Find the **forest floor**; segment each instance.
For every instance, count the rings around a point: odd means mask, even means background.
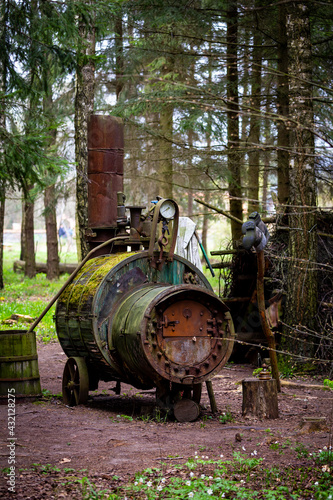
[[[205,460],[217,459],[223,455],[224,460],[232,460],[236,452],[245,457],[262,457],[265,468],[288,467],[295,470],[308,462],[308,453],[316,453],[332,444],[333,392],[318,389],[314,384],[322,384],[322,380],[305,377],[292,379],[294,385],[284,386],[278,396],[279,418],[272,420],[242,417],[241,380],[252,376],[254,366],[229,364],[212,380],[218,407],[218,414],[212,415],[206,390],[202,391],[202,415],[197,421],[188,423],[166,421],[157,413],[153,419],[149,416],[154,407],[154,391],[141,391],[123,384],[121,396],[109,390],[115,383],[101,383],[98,391],[91,394],[88,404],[70,408],[64,405],[60,397],[63,368],[67,359],[58,342],[47,344],[38,343],[39,368],[44,398],[36,401],[16,401],[15,440],[15,495],[8,491],[7,474],[9,456],[7,423],[7,404],[0,405],[0,446],[0,498],[32,499],[103,498],[82,493],[77,486],[84,483],[83,477],[98,490],[104,488],[109,490],[129,481],[141,470],[159,467],[165,475],[191,458],[200,456]],[[301,428],[303,417],[326,417],[326,424],[316,432],[310,432],[306,426]]]

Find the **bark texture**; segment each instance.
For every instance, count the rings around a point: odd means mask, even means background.
[[[280,204],[286,205],[289,197],[289,155],[290,141],[287,120],[289,113],[289,94],[288,71],[288,43],[286,25],[286,6],[283,4],[279,4],[278,11],[279,11],[278,18],[279,33],[278,48],[278,67],[277,90],[277,107],[280,118],[278,122],[278,134],[277,141],[278,145],[277,154],[278,170],[277,168],[278,180],[278,199]]]
[[[22,222],[21,223],[20,245],[20,260],[24,260],[25,262],[26,250],[25,239],[26,235],[25,230],[25,222],[26,224],[25,217],[25,203],[24,199],[22,199],[22,203],[21,218]]]
[[[47,255],[47,279],[51,280],[59,278],[59,267],[58,238],[56,211],[56,206],[55,185],[52,184],[45,189],[44,194],[45,220],[46,235]],[[45,115],[49,117],[50,123],[55,122],[52,94],[52,86],[48,78],[46,70],[43,74],[45,94],[43,98],[43,107]],[[57,129],[53,128],[51,129],[49,141],[49,147],[56,144]]]
[[[249,160],[248,179],[248,195],[249,199],[248,206],[248,210],[249,214],[254,211],[258,211],[259,207],[257,200],[259,200],[259,181],[260,159],[259,147],[260,135],[260,120],[259,116],[260,112],[262,79],[261,76],[262,52],[262,40],[261,33],[255,28],[253,38],[252,67],[251,81],[252,79],[251,92],[251,106],[255,108],[257,112],[251,115],[250,123],[249,146],[250,150],[248,156]]]
[[[25,275],[30,278],[35,277],[36,273],[35,249],[34,244],[34,203],[29,195],[29,191],[31,191],[33,186],[29,186],[27,196],[24,202],[24,233],[25,247],[24,252],[26,264],[25,269]]]
[[[291,142],[292,148],[289,173],[290,187],[289,224],[291,229],[289,233],[289,254],[291,259],[288,271],[288,283],[286,317],[286,322],[292,326],[304,325],[311,328],[315,327],[315,317],[317,310],[317,278],[316,267],[317,248],[316,225],[316,183],[314,165],[313,108],[312,93],[312,66],[310,28],[308,4],[293,2],[289,7],[287,18],[287,33],[289,44],[289,72],[290,116],[292,121],[291,134]],[[290,350],[299,354],[313,355],[313,343],[304,339],[301,343],[297,339],[288,337],[287,343]],[[301,262],[297,259],[306,260]]]
[[[173,172],[172,149],[172,143],[171,141],[173,129],[173,106],[167,105],[160,113],[160,126],[162,138],[161,137],[160,152],[159,176],[161,180],[160,192],[159,194],[165,198],[173,198]]]
[[[116,63],[116,97],[118,102],[118,98],[123,88],[124,83],[123,81],[124,65],[123,42],[123,29],[122,18],[119,14],[115,21],[115,41]]]
[[[244,379],[242,382],[243,399],[242,408],[242,416],[255,416],[261,418],[275,419],[279,417],[276,381],[273,379],[264,380],[254,379]]]
[[[238,14],[236,1],[230,0],[228,4],[227,25],[227,95],[228,103],[227,122],[228,144],[228,159],[229,181],[230,213],[238,219],[242,220],[241,181],[239,143],[239,110],[238,87],[238,57],[237,53],[238,33]],[[241,225],[231,219],[231,234],[234,248],[236,243],[242,236],[241,229]]]
[[[88,178],[87,174],[88,162],[88,149],[87,142],[88,124],[89,116],[93,113],[94,105],[94,75],[95,69],[93,57],[95,53],[95,31],[94,27],[90,26],[85,22],[81,21],[79,25],[79,36],[77,54],[76,88],[75,101],[75,149],[76,171],[76,208],[77,248],[79,261],[85,257],[89,251],[87,242],[85,236],[86,229],[88,224]]]
[[[0,199],[0,289],[4,289],[3,272],[3,245],[4,225],[5,205],[5,196],[1,194]]]
[[[5,201],[5,183],[1,181],[0,188],[0,289],[4,288],[3,275],[3,243],[4,223]],[[5,99],[1,99],[0,102],[0,170],[1,168],[1,164],[6,161],[5,149],[3,145],[6,129],[6,114]],[[5,47],[6,37],[7,9],[7,2],[2,2],[0,8],[0,40],[3,47]],[[0,60],[0,92],[6,93],[7,81],[7,55],[5,51]]]
[[[57,279],[59,276],[59,265],[58,242],[57,226],[56,215],[56,211],[55,188],[53,184],[45,189],[44,195],[45,217],[46,234],[47,244],[47,278],[50,280]]]

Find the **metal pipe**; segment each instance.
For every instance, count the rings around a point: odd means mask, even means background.
[[[214,272],[211,264],[204,248],[201,240],[196,230],[194,233],[196,237],[203,254],[204,257],[206,261],[208,267],[212,275],[212,277],[215,277],[215,273]]]

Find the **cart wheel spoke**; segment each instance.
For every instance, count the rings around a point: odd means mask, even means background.
[[[75,364],[72,362],[73,358],[69,358],[68,363],[68,367],[69,375],[71,380],[74,381],[75,375]]]
[[[67,360],[64,370],[62,384],[63,398],[64,404],[71,406],[82,404],[86,402],[88,398],[89,384],[89,380],[87,367],[84,358],[72,357]]]

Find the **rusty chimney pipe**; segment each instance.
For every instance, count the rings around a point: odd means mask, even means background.
[[[103,242],[115,236],[117,227],[117,193],[123,191],[123,171],[124,141],[123,124],[121,120],[115,117],[98,115],[91,115],[88,125],[88,222],[87,239],[91,249]]]

